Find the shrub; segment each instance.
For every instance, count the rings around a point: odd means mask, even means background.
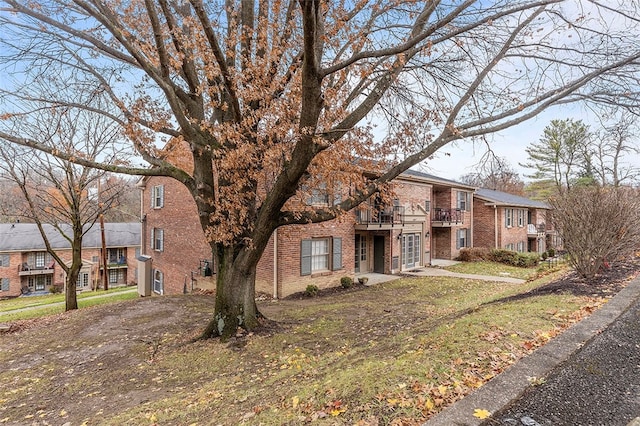
[[[547,250],[549,257],[554,257],[555,255],[555,249],[551,247]]]
[[[541,256],[542,260],[546,260],[548,256],[548,255],[546,251],[542,253],[541,252]]]
[[[352,278],[348,276],[345,276],[340,279],[341,286],[346,289],[350,288],[353,284],[353,280]]]
[[[311,284],[307,286],[304,293],[307,296],[312,297],[316,296],[319,290],[319,288],[315,285]]]
[[[540,257],[537,253],[520,253],[513,251],[501,249],[495,249],[490,251],[490,258],[487,259],[495,262],[502,263],[518,267],[530,267],[538,265]]]
[[[465,248],[461,249],[459,256],[455,259],[464,262],[472,262],[485,260],[489,259],[490,250],[486,248],[479,248],[473,247],[471,248]]]
[[[49,290],[51,294],[57,294],[62,292],[62,287],[58,285],[52,285]]]

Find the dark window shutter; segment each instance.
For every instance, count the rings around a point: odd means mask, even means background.
[[[342,238],[338,238],[334,237],[333,240],[333,257],[332,270],[337,270],[342,269]]]
[[[456,249],[460,249],[460,231],[456,231]]]
[[[300,272],[302,276],[311,274],[311,263],[312,244],[311,240],[302,240],[301,245]]]

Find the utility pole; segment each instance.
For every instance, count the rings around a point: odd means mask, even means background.
[[[103,204],[100,200],[101,190],[101,178],[98,181],[98,196],[99,216],[101,236],[102,253],[103,275],[103,281],[104,291],[108,290],[108,281],[109,283],[108,275],[107,256],[106,243],[104,223]]]

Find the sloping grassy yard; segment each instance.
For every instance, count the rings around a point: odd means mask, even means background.
[[[6,322],[40,317],[64,312],[64,304],[65,298],[64,294],[46,294],[48,295],[18,297],[0,301],[0,322]],[[80,293],[77,295],[78,305],[80,309],[91,306],[123,300],[129,300],[139,297],[134,287],[118,287],[106,291],[102,290]]]
[[[545,265],[541,265],[540,268],[522,268],[494,262],[482,261],[478,261],[476,262],[463,262],[453,265],[445,267],[444,269],[454,272],[460,273],[499,276],[504,276],[522,279],[530,279],[536,277],[540,271],[546,271],[548,269]]]
[[[361,287],[319,298],[260,302],[261,312],[278,323],[268,325],[262,333],[240,334],[230,342],[210,341],[189,342],[201,331],[213,308],[212,296],[198,295],[147,298],[81,310],[14,334],[0,335],[0,364],[7,366],[0,374],[0,423],[17,424],[32,422],[115,425],[275,425],[290,424],[347,425],[422,424],[427,418],[474,389],[584,315],[602,301],[566,293],[527,297],[515,301],[488,303],[541,286],[553,279],[553,275],[521,285],[447,278],[408,278],[365,288]]]

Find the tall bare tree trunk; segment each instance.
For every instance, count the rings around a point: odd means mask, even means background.
[[[81,232],[74,232],[72,251],[72,257],[71,266],[66,270],[65,295],[65,311],[68,311],[78,309],[76,286],[80,270],[82,267],[82,236]]]
[[[259,319],[261,315],[258,310],[255,301],[255,283],[257,263],[258,258],[246,246],[241,248],[233,247],[223,247],[214,251],[217,262],[216,294],[215,313],[203,333],[202,337],[206,338],[218,336],[225,340],[235,335],[239,327],[248,330],[256,329],[259,325]]]

